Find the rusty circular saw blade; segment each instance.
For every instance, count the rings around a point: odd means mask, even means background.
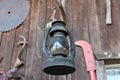
[[[1,32],[5,32],[13,29],[17,27],[24,21],[27,16],[29,12],[29,5],[28,1],[24,0],[0,0],[0,30]]]

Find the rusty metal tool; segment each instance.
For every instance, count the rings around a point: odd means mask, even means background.
[[[28,1],[24,0],[0,0],[0,32],[5,32],[13,29],[20,25],[25,19],[27,16],[29,12],[29,5]]]
[[[96,76],[95,69],[96,71],[95,65],[94,58],[91,46],[88,42],[81,40],[76,42],[75,41],[75,45],[83,48],[85,58],[87,69],[88,72],[89,70],[90,74],[90,80],[96,80]]]

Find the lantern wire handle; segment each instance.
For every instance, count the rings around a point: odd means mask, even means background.
[[[48,23],[46,25],[46,30],[51,27],[52,27],[52,23],[55,21],[57,21],[57,19],[55,17],[56,13],[58,9],[59,8],[55,7],[51,9],[53,9],[53,12]]]
[[[53,7],[52,10],[53,8],[53,12],[51,17],[50,20],[52,22],[56,21],[56,20],[55,16],[58,9],[57,7]]]
[[[74,40],[70,31],[67,29],[68,34],[70,39],[70,42],[71,46],[70,44],[71,48],[71,53],[70,58],[74,59],[75,57],[75,52],[76,54],[75,47]]]
[[[62,15],[63,19],[67,26],[68,26],[68,21],[63,7],[62,0],[57,0],[58,5]]]

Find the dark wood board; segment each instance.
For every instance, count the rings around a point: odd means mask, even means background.
[[[76,72],[72,74],[68,75],[60,76],[49,75],[45,74],[42,70],[43,66],[42,61],[43,63],[42,46],[44,36],[46,23],[49,22],[51,16],[53,11],[51,8],[58,6],[56,0],[27,0],[30,4],[30,10],[29,14],[23,23],[15,29],[8,32],[4,32],[1,37],[0,44],[0,58],[5,57],[0,65],[0,69],[5,71],[6,73],[13,66],[16,60],[17,56],[18,53],[21,47],[17,45],[17,42],[21,41],[21,39],[18,35],[23,35],[26,39],[28,42],[28,44],[24,49],[22,53],[22,59],[25,63],[23,67],[19,69],[19,71],[15,74],[19,74],[26,78],[24,79],[27,80],[89,80],[89,74],[86,70],[86,66],[83,51],[80,47],[76,47],[76,55],[75,59],[76,67]],[[68,27],[71,32],[73,33],[74,39],[75,41],[82,40],[88,41],[91,45],[94,52],[106,50],[120,51],[120,35],[119,37],[120,31],[120,23],[119,25],[120,17],[120,5],[119,0],[111,0],[112,8],[112,24],[110,25],[106,25],[105,21],[106,17],[106,1],[104,0],[76,0],[78,1],[72,0],[63,0],[65,5],[64,6],[65,13],[67,17],[67,19],[69,23]],[[104,64],[104,61],[100,61],[100,62],[96,60],[97,71],[95,72],[99,73],[101,72],[101,73],[98,77],[97,75],[98,80],[105,80],[105,77],[102,78],[103,74],[102,73],[106,74],[105,73],[104,68],[105,64],[109,64],[114,63],[115,60],[109,61],[108,59]],[[56,13],[55,18],[58,20],[63,20],[59,8]],[[103,54],[101,53],[94,53],[97,55]],[[102,67],[104,69],[99,69]],[[116,61],[119,62],[119,61],[120,60]]]

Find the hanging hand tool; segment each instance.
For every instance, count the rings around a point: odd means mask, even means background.
[[[106,24],[112,24],[112,20],[111,17],[112,19],[111,15],[112,11],[111,13],[111,0],[106,0],[106,8],[107,6],[106,15]]]
[[[58,5],[62,15],[63,19],[67,26],[68,26],[68,21],[63,7],[62,0],[57,0]]]
[[[1,32],[5,32],[13,29],[20,25],[25,19],[27,16],[29,12],[29,6],[28,1],[24,0],[1,0],[0,3],[0,30]]]
[[[96,78],[95,69],[96,71],[95,66],[94,58],[91,46],[88,42],[84,41],[78,41],[74,43],[76,44],[75,45],[83,48],[85,59],[87,68],[87,72],[88,70],[90,73],[90,80],[96,80]]]

